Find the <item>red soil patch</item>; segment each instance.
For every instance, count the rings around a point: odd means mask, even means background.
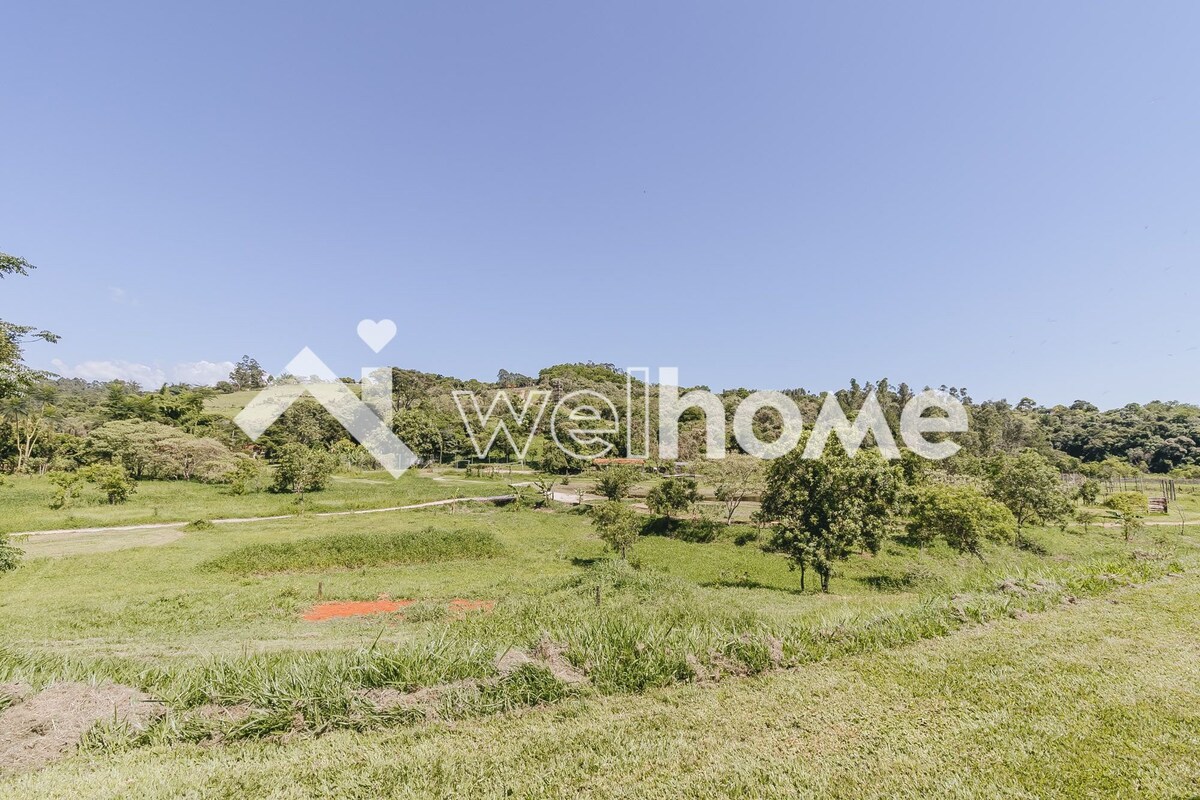
[[[469,600],[457,598],[450,601],[449,606],[450,611],[462,613],[477,611],[491,611],[495,605],[495,601]]]
[[[302,616],[305,621],[319,621],[336,618],[341,618],[382,613],[393,613],[404,607],[412,604],[413,600],[403,600],[397,601],[382,599],[374,601],[339,601],[319,603]]]
[[[302,619],[312,622],[384,613],[395,613],[417,602],[411,599],[393,600],[382,597],[373,601],[337,601],[318,603],[303,615]],[[448,604],[449,611],[457,616],[476,611],[491,611],[494,607],[494,601],[454,598]]]

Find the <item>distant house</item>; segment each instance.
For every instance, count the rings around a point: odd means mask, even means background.
[[[596,458],[591,462],[596,468],[622,465],[626,465],[644,467],[646,463],[646,459],[642,458]]]

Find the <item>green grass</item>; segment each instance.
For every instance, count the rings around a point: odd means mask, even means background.
[[[307,538],[297,541],[245,546],[207,562],[202,566],[233,573],[258,574],[359,568],[369,566],[436,562],[457,559],[474,559],[489,558],[500,553],[500,548],[492,532],[478,530],[438,529],[431,526],[414,532],[371,534],[354,534]]]
[[[383,472],[334,477],[327,490],[307,494],[299,505],[293,495],[262,492],[234,496],[226,486],[177,481],[140,481],[127,504],[108,505],[96,494],[83,498],[76,506],[58,510],[49,508],[54,489],[44,477],[10,476],[0,488],[0,532],[12,532],[144,524],[296,514],[301,511],[313,513],[388,507],[463,496],[501,494],[510,491],[503,480],[433,480],[428,473],[411,470],[395,480]]]
[[[664,688],[638,696],[579,697],[533,713],[359,733],[350,731],[281,744],[254,740],[220,746],[177,745],[85,754],[35,774],[10,779],[1,791],[12,797],[324,796],[347,797],[658,797],[835,798],[1193,796],[1200,779],[1200,751],[1195,746],[1200,700],[1200,582],[1191,576],[1163,581],[1022,620],[1004,620],[968,633],[797,668],[762,678]]]
[[[259,394],[261,390],[245,390],[222,394],[218,394],[206,399],[204,405],[204,410],[209,413],[221,415],[232,419]]]
[[[411,708],[384,712],[362,699],[362,690],[400,690],[455,685],[440,701],[438,712],[474,731],[490,727],[481,716],[542,704],[578,709],[611,707],[605,697],[673,692],[678,684],[795,669],[889,652],[930,639],[958,638],[1024,614],[1067,615],[1073,598],[1104,597],[1200,563],[1200,529],[1149,529],[1128,546],[1114,530],[1028,532],[1046,554],[994,544],[983,561],[936,546],[921,551],[893,539],[875,556],[857,555],[838,567],[830,595],[798,592],[798,577],[781,557],[764,553],[731,529],[704,543],[644,535],[634,548],[636,569],[607,554],[582,513],[474,507],[339,517],[297,517],[185,531],[120,534],[121,549],[108,549],[110,534],[89,536],[93,551],[73,540],[27,543],[35,554],[18,571],[0,577],[0,681],[113,680],[143,687],[169,704],[168,718],[143,737],[99,730],[85,759],[99,765],[125,749],[170,760],[218,730],[196,716],[198,707],[213,703],[251,707],[250,717],[218,728],[224,739],[309,735],[352,729],[387,739],[424,718]],[[532,651],[541,640],[562,644],[567,660],[590,676],[585,686],[567,686],[536,665],[501,677],[494,658],[514,646]],[[382,594],[418,600],[416,613],[306,623],[301,615],[318,600],[372,600]],[[490,613],[447,614],[448,601],[459,597],[494,602]],[[455,484],[419,479],[444,489]]]

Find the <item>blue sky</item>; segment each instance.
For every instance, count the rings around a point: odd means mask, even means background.
[[[55,329],[62,343],[28,349],[31,364],[83,375],[206,376],[247,352],[275,371],[306,345],[346,375],[381,362],[474,378],[587,359],[629,366],[679,366],[684,384],[831,389],[852,377],[966,386],[976,398],[1031,396],[1044,404],[1087,398],[1106,407],[1158,398],[1197,401],[1200,331],[1200,6],[1186,3],[633,3],[73,4],[46,2],[0,8],[5,53],[0,98],[0,248],[39,264],[36,276],[3,281],[0,317]],[[360,318],[395,318],[402,334],[378,356],[354,335]]]

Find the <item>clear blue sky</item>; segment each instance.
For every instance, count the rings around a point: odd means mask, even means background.
[[[1044,404],[1087,398],[1107,407],[1156,398],[1199,401],[1200,324],[1200,5],[1192,3],[582,3],[41,3],[7,4],[1,11],[0,249],[30,258],[40,271],[0,284],[0,318],[46,326],[63,335],[60,345],[30,347],[31,364],[92,376],[109,370],[178,376],[250,353],[275,372],[306,344],[344,374],[381,362],[474,378],[586,359],[628,365],[679,366],[684,384],[830,389],[852,377],[967,386],[976,398],[1031,396]],[[359,319],[388,317],[403,333],[377,357],[354,334]]]

